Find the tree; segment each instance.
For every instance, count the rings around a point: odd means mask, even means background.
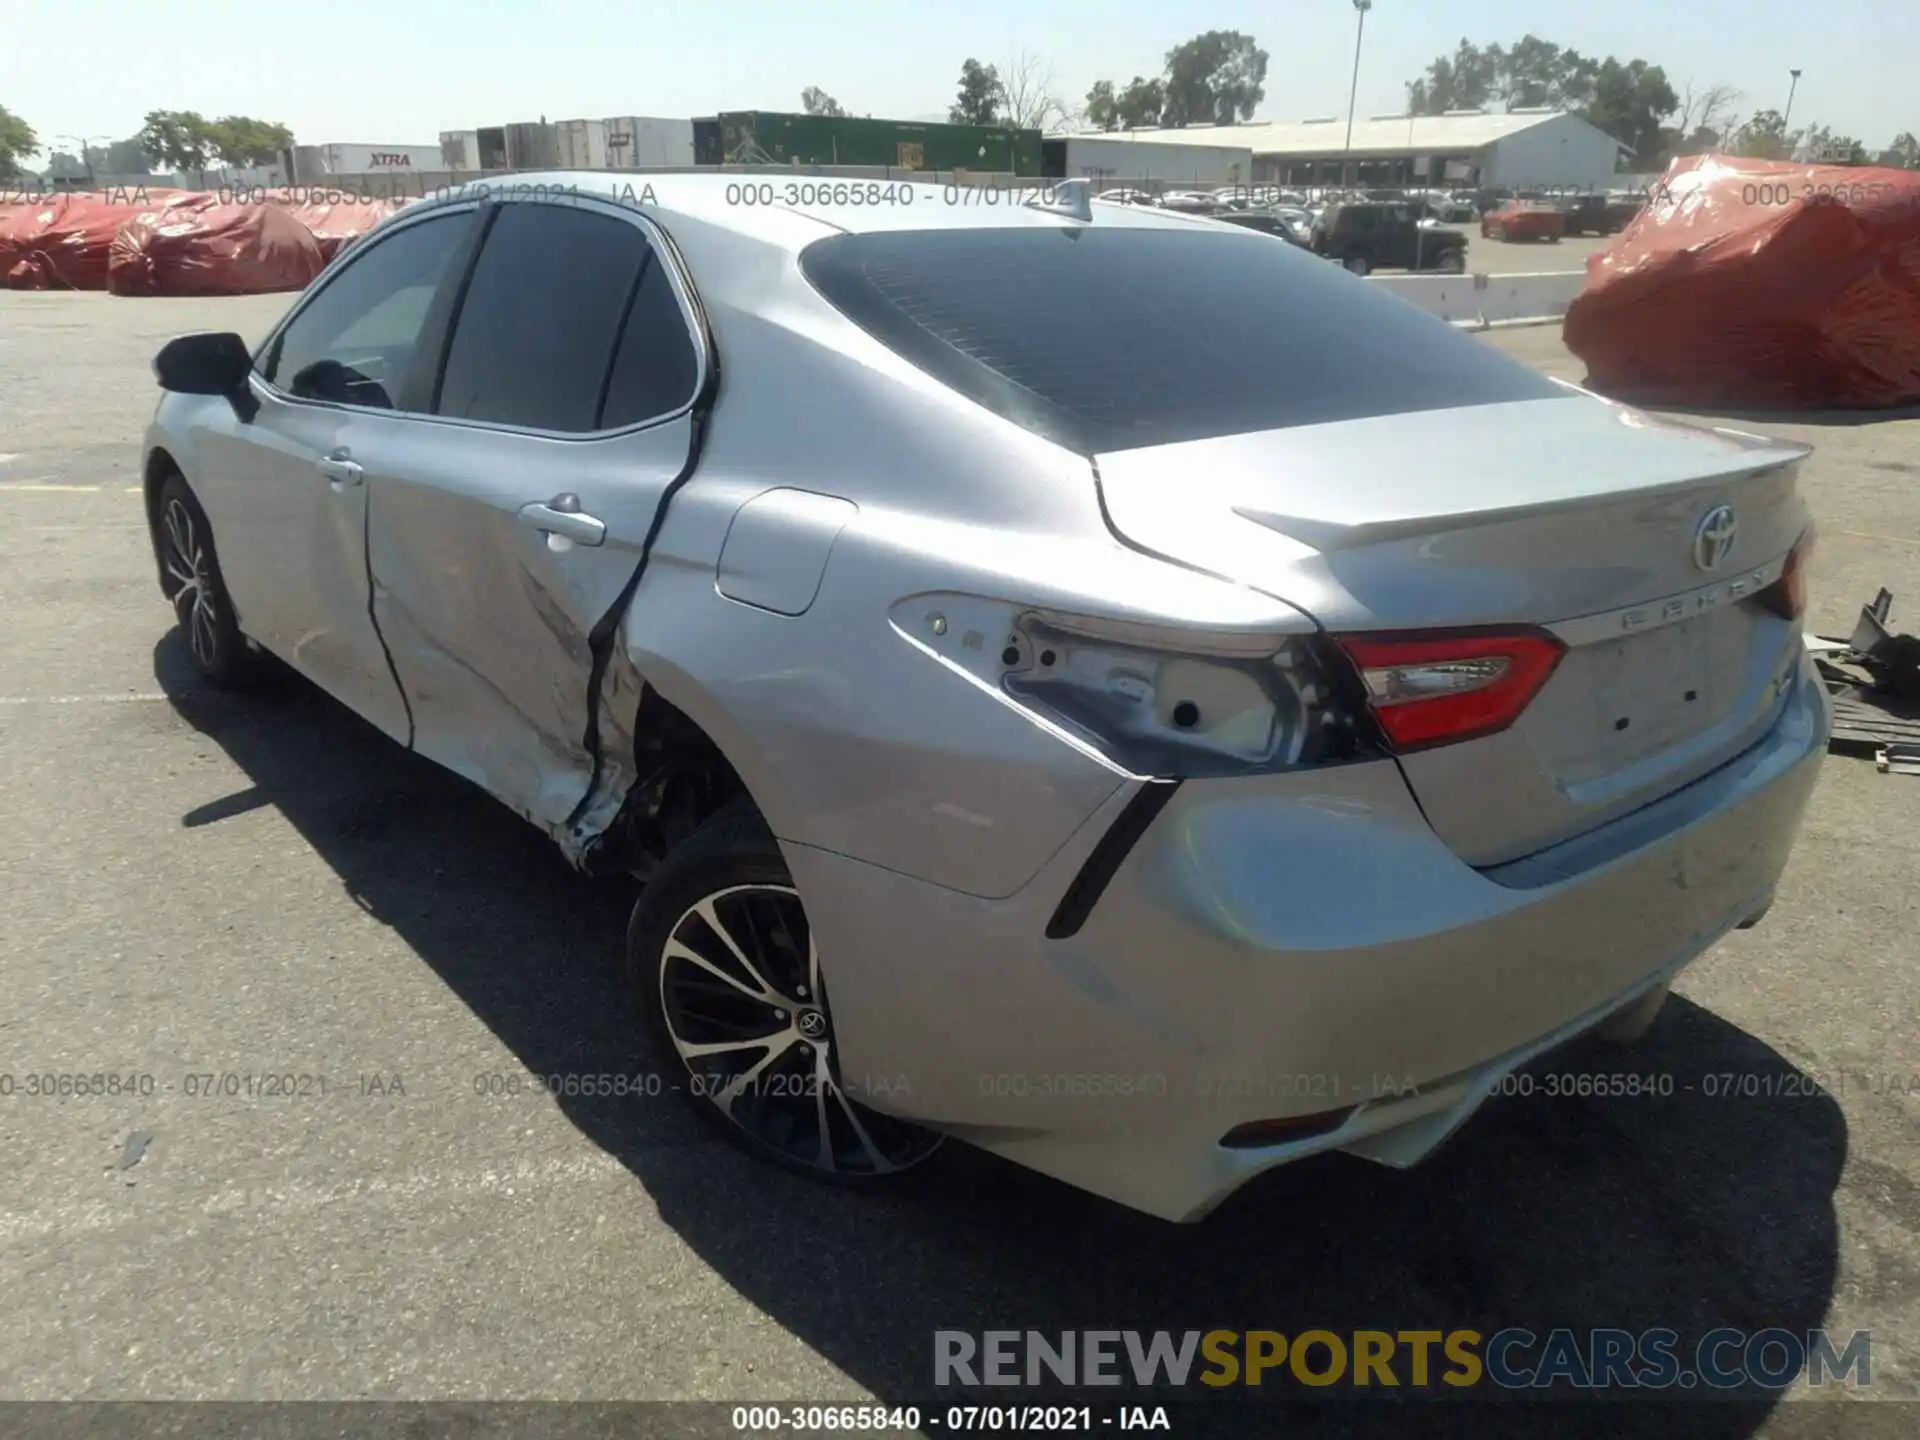
[[[1409,114],[1437,115],[1456,110],[1512,110],[1548,107],[1577,114],[1634,149],[1637,164],[1651,167],[1686,140],[1714,137],[1731,122],[1731,106],[1738,92],[1718,84],[1695,95],[1689,87],[1690,111],[1684,109],[1661,68],[1640,60],[1596,59],[1529,33],[1510,46],[1477,44],[1462,38],[1452,55],[1436,57],[1422,75],[1406,84]],[[1681,125],[1670,130],[1663,123],[1677,111],[1682,111]]]
[[[39,150],[38,139],[33,129],[22,119],[0,105],[0,180],[11,180],[22,172],[21,160]]]
[[[1785,117],[1777,110],[1765,109],[1755,113],[1732,135],[1727,147],[1728,153],[1742,157],[1775,160],[1786,160],[1797,147],[1798,138],[1805,132],[1788,133],[1785,128]]]
[[[958,94],[949,112],[949,122],[979,125],[992,125],[998,123],[1002,89],[998,71],[993,66],[982,66],[974,57],[963,61]]]
[[[1070,109],[1058,98],[1056,73],[1040,59],[1023,50],[1017,55],[1000,80],[1000,107],[1005,124],[1022,129],[1046,129],[1058,127],[1071,118]]]
[[[1586,120],[1632,149],[1636,165],[1646,170],[1658,164],[1662,153],[1662,121],[1679,108],[1679,97],[1674,93],[1661,68],[1637,59],[1623,64],[1611,57],[1601,63],[1593,78],[1593,100],[1583,111]]]
[[[178,172],[190,171],[204,172],[213,151],[207,123],[196,111],[171,112],[155,110],[146,115],[137,139],[140,148],[153,165]]]
[[[87,178],[87,166],[84,158],[78,158],[66,151],[52,151],[45,172],[48,179],[55,182],[79,180]]]
[[[293,134],[286,126],[242,116],[227,116],[204,127],[204,137],[208,152],[224,166],[238,168],[274,165],[293,143]]]
[[[804,113],[811,115],[818,115],[834,117],[844,117],[848,113],[836,99],[818,87],[810,86],[802,91],[802,102]]]
[[[96,161],[96,169],[102,173],[119,176],[143,176],[151,173],[151,166],[148,158],[141,148],[138,136],[115,142],[105,150],[103,159]]]
[[[1868,157],[1864,144],[1853,137],[1837,135],[1824,125],[1815,125],[1802,132],[1793,152],[1793,158],[1815,163],[1853,165],[1866,164]]]
[[[1164,81],[1136,76],[1116,99],[1116,108],[1119,125],[1123,129],[1149,128],[1159,125],[1166,106],[1166,92]]]
[[[1265,95],[1263,85],[1269,54],[1257,47],[1253,38],[1238,31],[1213,31],[1204,33],[1167,52],[1161,123],[1171,128],[1191,123],[1225,125],[1249,119]]]
[[[1112,80],[1096,81],[1087,94],[1083,113],[1088,124],[1100,131],[1112,131],[1119,127],[1118,109]]]
[[[1683,86],[1674,127],[1683,137],[1691,137],[1702,131],[1711,132],[1717,136],[1725,135],[1737,127],[1736,107],[1744,94],[1729,84],[1718,82],[1697,91],[1691,80]]]
[[[1452,57],[1440,56],[1429,64],[1426,74],[1407,84],[1409,113],[1415,115],[1440,115],[1452,110],[1478,110],[1490,105],[1504,53],[1498,45],[1482,49],[1463,38]]]
[[[1580,111],[1591,102],[1601,62],[1528,33],[1510,48],[1498,44],[1479,46],[1463,38],[1452,56],[1442,56],[1429,63],[1425,74],[1406,84],[1410,114],[1439,115],[1451,110],[1504,110],[1544,107]]]
[[[1878,156],[1877,163],[1884,166],[1913,169],[1920,168],[1920,140],[1911,132],[1903,132],[1895,138],[1889,147]]]

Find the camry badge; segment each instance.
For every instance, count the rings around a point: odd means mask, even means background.
[[[1738,533],[1738,520],[1731,504],[1720,504],[1708,510],[1697,525],[1693,540],[1693,559],[1700,570],[1710,572],[1719,568],[1733,551]]]

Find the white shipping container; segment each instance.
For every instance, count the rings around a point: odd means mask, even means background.
[[[692,120],[626,116],[611,118],[604,122],[607,166],[617,169],[664,167],[690,167],[695,163]]]
[[[558,168],[570,170],[602,170],[608,168],[605,122],[597,120],[569,120],[555,123],[554,128]]]
[[[416,172],[434,172],[445,168],[440,145],[375,145],[352,143],[339,143],[313,147],[324,174],[344,176],[409,174]]]
[[[1121,135],[1067,136],[1065,178],[1091,178],[1114,181],[1159,181],[1177,185],[1211,187],[1253,183],[1252,148],[1185,144],[1134,140]]]

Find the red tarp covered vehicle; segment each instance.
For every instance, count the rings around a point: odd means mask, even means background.
[[[1565,316],[1564,342],[1587,364],[1589,386],[1636,402],[1716,409],[1883,407],[1920,401],[1920,172],[1871,167],[1810,165],[1711,155],[1677,159],[1637,218],[1608,250],[1589,258],[1587,284]]]
[[[286,204],[280,207],[307,227],[319,246],[324,261],[330,261],[344,244],[364,233],[404,203],[404,199],[361,197],[348,197],[334,200],[319,199]]]
[[[143,212],[124,221],[112,241],[107,288],[117,295],[207,296],[252,294],[303,289],[324,268],[319,245],[308,229],[283,208],[270,204],[212,204],[185,211],[163,209]]]
[[[0,288],[105,290],[110,247],[121,222],[144,209],[192,210],[212,202],[211,195],[168,190],[116,189],[103,192],[80,192],[44,197],[37,204],[8,206],[0,212]]]

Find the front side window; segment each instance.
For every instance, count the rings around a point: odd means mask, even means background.
[[[470,213],[451,213],[422,220],[369,243],[286,325],[260,370],[265,380],[297,398],[392,410],[414,360],[431,301],[458,251],[472,217]]]

